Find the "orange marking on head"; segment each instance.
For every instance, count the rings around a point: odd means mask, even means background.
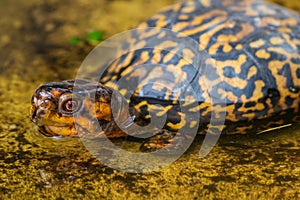
[[[56,89],[55,88],[51,90],[51,92],[56,99],[60,99],[58,98],[60,97],[62,93]]]

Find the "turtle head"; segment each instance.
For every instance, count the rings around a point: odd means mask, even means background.
[[[31,121],[35,123],[39,127],[39,131],[46,136],[79,136],[88,134],[103,133],[103,130],[110,128],[110,132],[117,131],[117,128],[114,126],[111,108],[112,89],[97,82],[93,82],[85,80],[69,80],[61,82],[46,83],[38,87],[33,94],[31,104],[30,115]]]

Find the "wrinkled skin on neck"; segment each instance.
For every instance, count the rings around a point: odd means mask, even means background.
[[[55,136],[86,137],[101,137],[105,136],[110,138],[126,136],[126,135],[117,125],[114,119],[117,119],[125,123],[132,123],[132,118],[130,115],[128,110],[120,109],[118,113],[114,115],[112,113],[111,104],[111,100],[113,92],[117,92],[108,87],[106,87],[99,83],[85,80],[69,80],[61,82],[46,83],[37,88],[32,97],[30,113],[31,121],[35,123],[38,127],[40,132],[44,135],[49,136]],[[117,104],[123,104],[127,102],[122,99]],[[121,109],[124,105],[119,105]]]

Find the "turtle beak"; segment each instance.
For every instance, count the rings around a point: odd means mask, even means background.
[[[53,135],[47,132],[45,126],[39,126],[38,129],[39,133],[40,133],[45,136],[48,137],[52,137]]]
[[[37,123],[37,118],[40,118],[41,114],[41,112],[39,108],[39,106],[37,102],[37,99],[34,95],[32,98],[30,112],[30,119],[33,123]]]
[[[39,120],[45,116],[45,112],[40,106],[42,103],[42,101],[37,100],[37,99],[34,94],[31,101],[30,116],[30,120],[35,124],[38,126],[38,131],[43,135],[50,138],[51,134],[47,132],[45,126],[41,125],[39,121],[41,121]]]
[[[34,93],[31,100],[30,116],[30,120],[34,123],[38,125],[38,121],[46,116],[46,112],[48,108],[49,109],[51,102],[52,101],[54,101],[53,97],[47,92],[37,89]]]
[[[30,110],[29,114],[30,112],[30,120],[34,123],[36,123],[36,121],[37,107],[35,105],[31,105]]]
[[[30,120],[37,125],[39,125],[39,119],[43,118],[45,115],[45,111],[36,106],[32,105],[30,111]]]

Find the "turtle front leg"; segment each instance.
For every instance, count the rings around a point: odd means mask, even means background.
[[[143,143],[140,148],[140,151],[145,152],[152,152],[167,147],[171,147],[169,148],[170,152],[173,148],[176,149],[181,148],[184,140],[189,138],[184,137],[181,133],[177,132],[173,132],[165,129],[163,129],[154,133],[155,135],[149,138],[144,142]]]

